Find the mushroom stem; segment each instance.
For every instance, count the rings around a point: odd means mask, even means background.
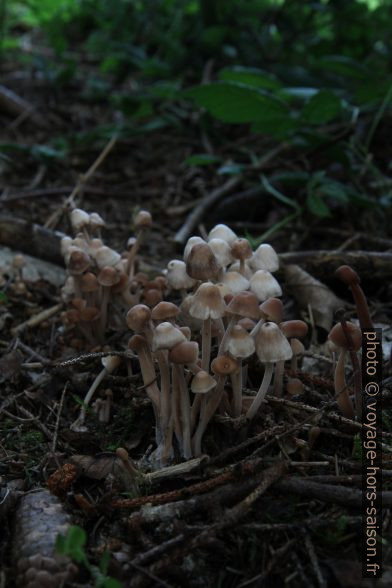
[[[239,369],[231,375],[231,379],[233,392],[232,409],[232,413],[234,418],[240,417],[242,410],[242,360],[243,359],[239,358]]]
[[[349,390],[347,386],[345,375],[345,362],[347,351],[346,349],[341,349],[335,370],[334,379],[335,394],[337,403],[340,409],[343,413],[346,418],[353,419],[354,417],[354,412],[352,403],[349,394]]]
[[[274,381],[274,387],[273,392],[274,396],[278,397],[282,397],[283,386],[284,364],[284,360],[283,360],[276,362]]]
[[[233,328],[237,321],[238,317],[237,315],[232,315],[228,324],[225,332],[220,344],[217,356],[219,357],[224,354],[226,349],[231,332],[232,328]]]
[[[141,245],[144,231],[143,229],[140,229],[136,236],[136,240],[128,253],[128,257],[126,266],[125,271],[129,277],[130,281],[133,278],[135,266],[135,259]]]
[[[102,288],[101,307],[100,311],[99,324],[99,339],[101,343],[104,343],[105,332],[106,328],[107,316],[107,311],[110,295],[110,287],[106,286],[101,286]]]
[[[209,368],[211,351],[211,318],[209,317],[203,321],[202,334],[202,358],[201,367],[203,371],[209,372]]]
[[[192,439],[192,445],[195,457],[201,456],[201,443],[203,435],[210,421],[221,401],[224,389],[224,383],[226,379],[226,376],[219,376],[216,388],[209,395],[208,393],[209,399],[205,399],[206,394],[203,394],[203,397],[200,415],[199,423],[195,433]]]
[[[273,371],[274,364],[271,362],[265,363],[265,369],[263,378],[259,389],[256,396],[246,414],[246,419],[251,420],[255,417],[258,410],[261,404],[267,393],[270,384],[272,379]]]
[[[82,429],[85,421],[87,408],[95,392],[107,374],[108,372],[107,368],[103,368],[96,377],[85,396],[82,407],[81,406],[79,417],[71,425],[71,430],[77,431]]]
[[[183,453],[183,437],[180,419],[180,398],[181,394],[180,392],[178,379],[176,370],[174,365],[172,365],[172,377],[173,387],[171,399],[171,409],[173,420],[174,431],[180,448],[181,454]]]
[[[170,372],[169,365],[167,357],[167,351],[157,351],[156,355],[160,372],[161,380],[161,386],[160,413],[161,411],[160,420],[161,424],[162,432],[164,432],[169,424],[170,418],[171,409],[170,390]]]
[[[178,380],[180,395],[181,418],[182,422],[183,450],[183,456],[186,460],[192,457],[191,440],[190,406],[189,393],[184,375],[183,366],[177,364],[175,367]]]

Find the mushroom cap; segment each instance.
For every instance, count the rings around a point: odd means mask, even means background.
[[[253,253],[252,248],[248,240],[244,238],[237,238],[231,245],[231,253],[234,258],[240,260],[244,260],[252,258]]]
[[[259,305],[259,301],[257,297],[254,293],[247,291],[243,291],[236,294],[229,303],[226,310],[227,313],[258,320],[260,315]]]
[[[162,292],[160,289],[156,288],[149,288],[146,290],[144,290],[143,294],[143,298],[146,305],[150,307],[155,307],[158,303],[162,301],[163,295],[162,297]]]
[[[286,337],[290,339],[294,337],[297,338],[301,338],[306,336],[308,332],[308,326],[304,321],[300,320],[292,320],[288,321],[282,322],[278,325]]]
[[[269,271],[265,270],[257,270],[250,280],[250,290],[257,295],[258,299],[262,302],[266,300],[271,297],[277,297],[282,295],[282,291],[280,285],[274,277]]]
[[[239,325],[235,325],[230,331],[230,335],[228,339],[227,349],[231,355],[237,358],[244,358],[248,357],[254,353],[255,349],[255,344],[253,339],[244,328]]]
[[[92,230],[100,229],[101,228],[105,227],[105,222],[101,216],[96,212],[92,212],[89,216],[89,223]]]
[[[247,331],[249,332],[253,330],[256,325],[256,322],[250,318],[246,317],[244,317],[239,320],[237,324]]]
[[[219,224],[214,226],[211,230],[208,235],[208,241],[209,241],[215,238],[223,239],[230,245],[237,239],[237,235],[225,224]]]
[[[121,271],[118,271],[118,280],[114,286],[113,284],[112,291],[114,294],[119,293],[125,290],[128,286],[128,275]]]
[[[197,342],[187,340],[180,343],[171,349],[169,353],[169,361],[176,364],[194,364],[197,362],[199,354],[199,347]]]
[[[105,369],[110,373],[111,373],[119,366],[121,362],[121,358],[118,356],[111,355],[104,357],[101,358],[101,362]]]
[[[290,342],[290,344],[292,349],[293,355],[301,355],[304,353],[305,349],[304,345],[302,343],[299,339],[295,338],[292,338]]]
[[[291,359],[293,353],[290,345],[287,339],[283,334],[276,323],[270,322],[266,322],[260,326],[255,335],[255,341],[256,353],[259,359],[263,363],[275,363],[279,361],[285,361]]]
[[[220,375],[218,376],[234,374],[239,368],[239,364],[237,360],[230,356],[224,354],[214,359],[211,363],[211,369],[215,375]]]
[[[183,254],[183,258],[186,263],[186,261],[190,252],[194,245],[199,244],[206,244],[205,240],[198,236],[193,236],[188,239],[188,240],[185,246]]]
[[[207,393],[213,389],[217,384],[216,380],[212,376],[206,372],[201,369],[193,378],[191,384],[191,388],[192,392],[196,394],[199,393],[203,394]]]
[[[278,324],[282,322],[283,318],[283,304],[281,300],[277,298],[270,297],[261,304],[259,308],[263,317],[268,321],[274,322]]]
[[[98,267],[100,269],[106,266],[113,266],[117,264],[121,259],[121,255],[112,249],[108,247],[103,245],[96,250],[94,257]]]
[[[302,382],[302,381],[297,378],[289,378],[286,387],[287,393],[291,396],[302,394],[304,390],[304,386]]]
[[[118,274],[115,268],[108,266],[104,266],[100,271],[97,276],[97,280],[100,285],[104,287],[111,287],[118,282],[119,278]]]
[[[71,237],[67,236],[66,236],[62,238],[60,242],[60,248],[61,254],[64,258],[65,257],[69,249],[73,244],[73,240]]]
[[[151,310],[146,305],[142,304],[137,304],[130,309],[127,313],[126,317],[126,321],[129,328],[130,329],[136,332],[142,332],[148,325],[151,318]]]
[[[189,309],[189,313],[192,317],[204,320],[210,318],[215,319],[220,318],[224,315],[225,309],[225,303],[219,287],[209,282],[201,284],[193,296]]]
[[[89,306],[82,309],[80,309],[80,320],[89,322],[98,319],[100,315],[100,311],[98,308]]]
[[[151,319],[159,321],[164,321],[168,319],[176,317],[179,314],[180,310],[176,305],[170,302],[166,301],[161,301],[152,309],[151,314]]]
[[[184,324],[189,327],[193,331],[200,331],[203,324],[202,320],[195,318],[191,315],[189,311],[191,306],[193,302],[193,295],[189,294],[183,300],[180,305],[180,314],[178,318],[179,322]]]
[[[167,266],[167,280],[168,284],[171,288],[175,290],[192,288],[195,285],[196,281],[187,274],[186,265],[184,261],[178,260],[171,260]]]
[[[335,273],[338,278],[345,284],[349,286],[360,283],[360,278],[356,271],[352,267],[348,265],[342,265],[337,269]]]
[[[82,274],[86,270],[87,270],[91,263],[91,259],[87,253],[81,249],[73,246],[71,246],[68,250],[67,254],[68,260],[66,261],[68,270],[72,275],[78,275]]]
[[[140,210],[137,214],[134,219],[134,225],[137,230],[141,230],[148,229],[152,224],[152,218],[151,214],[147,211],[143,210]]]
[[[245,267],[243,271],[243,275],[249,280],[250,280],[254,273],[254,271],[250,266],[248,262],[249,261],[245,261]],[[239,272],[240,268],[240,261],[236,261],[228,268],[230,272],[231,271]]]
[[[252,268],[256,270],[266,270],[270,272],[276,272],[279,268],[279,259],[277,254],[271,245],[264,243],[257,248],[253,254],[252,258],[249,263]]]
[[[99,284],[97,278],[95,274],[91,272],[87,272],[82,276],[81,281],[81,291],[86,293],[93,292],[97,291],[99,288]]]
[[[187,340],[190,341],[191,339],[191,330],[189,326],[180,326],[179,329],[184,335]],[[193,319],[196,320],[198,319]]]
[[[236,294],[242,291],[246,291],[249,286],[249,280],[237,271],[226,271],[222,279],[222,283],[226,285],[233,294]]]
[[[209,240],[208,245],[212,250],[217,262],[222,268],[226,268],[229,264],[233,262],[233,257],[231,253],[231,249],[229,244],[225,240],[217,238]]]
[[[90,214],[85,211],[78,208],[74,208],[70,214],[70,220],[73,230],[77,232],[81,231],[84,227],[89,225],[90,221]]]
[[[147,341],[145,337],[139,334],[134,334],[128,341],[128,348],[137,353],[139,353],[139,352],[147,347]]]
[[[349,344],[346,338],[344,330],[341,323],[337,323],[331,330],[328,336],[328,340],[332,341],[337,347],[345,349],[349,349]],[[345,324],[350,335],[353,345],[353,350],[358,351],[362,344],[362,336],[361,329],[351,322],[347,321]]]
[[[221,271],[221,267],[219,265],[211,248],[206,244],[201,243],[193,246],[188,256],[186,263],[186,273],[192,278],[196,280],[202,280],[216,279]]]
[[[151,347],[153,352],[162,349],[171,349],[177,345],[186,341],[185,335],[176,327],[172,323],[168,322],[162,322],[154,329]]]

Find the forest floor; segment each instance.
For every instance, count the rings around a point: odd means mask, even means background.
[[[0,245],[11,248],[11,254],[24,253],[58,266],[55,283],[42,279],[18,278],[11,262],[3,262],[0,311],[0,392],[1,468],[3,533],[0,540],[1,586],[13,586],[21,552],[34,557],[38,547],[14,521],[20,504],[5,499],[38,488],[50,488],[73,523],[88,533],[80,560],[75,547],[66,552],[80,565],[69,586],[115,586],[114,578],[124,586],[244,587],[251,586],[385,587],[392,585],[391,502],[392,459],[391,266],[390,217],[376,209],[335,210],[328,219],[301,215],[266,239],[280,254],[293,253],[288,262],[297,263],[327,287],[328,297],[339,296],[348,319],[356,317],[350,293],[332,274],[340,264],[351,262],[360,273],[375,324],[384,330],[382,433],[383,488],[385,495],[382,523],[384,578],[377,581],[362,578],[362,506],[361,422],[343,418],[334,401],[332,361],[324,346],[328,329],[313,325],[299,376],[304,388],[301,395],[277,399],[269,394],[263,415],[239,433],[231,419],[221,414],[211,423],[204,441],[205,458],[193,462],[187,471],[149,474],[145,468],[138,483],[131,481],[114,450],[124,446],[136,464],[154,447],[154,417],[135,364],[135,376],[128,375],[125,365],[106,380],[114,399],[109,423],[101,424],[95,414],[88,412],[88,434],[69,430],[80,409],[80,400],[99,371],[101,347],[90,348],[63,325],[60,288],[64,270],[55,231],[71,235],[66,199],[80,182],[74,201],[82,209],[98,212],[106,221],[105,243],[121,252],[132,233],[132,217],[139,208],[150,210],[154,223],[140,251],[141,268],[152,277],[159,274],[171,259],[181,257],[182,246],[174,240],[192,210],[217,189],[225,186],[214,204],[206,208],[188,234],[206,234],[215,223],[226,223],[239,235],[256,239],[289,213],[285,204],[254,188],[255,175],[219,176],[212,166],[190,166],[183,163],[192,155],[207,151],[229,162],[243,148],[265,157],[264,173],[319,169],[324,165],[322,150],[304,155],[293,146],[280,144],[236,126],[226,143],[215,145],[194,116],[170,127],[123,133],[111,142],[114,115],[103,99],[93,101],[84,95],[76,82],[59,89],[28,71],[3,63],[2,83],[36,108],[33,113],[3,98],[1,121],[5,154],[0,163],[3,175],[0,205]],[[283,289],[286,318],[310,318],[282,269],[277,275]],[[124,351],[129,334],[124,321],[124,330],[108,333],[107,345],[114,351]],[[258,364],[250,364],[247,395],[256,393],[262,373]],[[111,149],[86,181],[82,178],[109,143]],[[32,326],[23,324],[48,308],[54,311]],[[336,166],[328,172],[345,182],[345,170]],[[334,318],[326,303],[324,327]],[[53,515],[51,532],[57,531],[58,520]],[[383,152],[383,135],[374,153]],[[47,229],[32,231],[32,223]]]

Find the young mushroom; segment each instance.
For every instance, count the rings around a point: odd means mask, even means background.
[[[255,344],[253,339],[244,328],[237,324],[231,329],[227,344],[227,350],[232,356],[238,360],[238,370],[231,375],[231,378],[233,390],[232,413],[234,418],[240,417],[242,409],[242,388],[243,384],[242,379],[242,360],[252,355],[255,350]]]
[[[371,318],[369,309],[365,295],[360,285],[360,278],[353,268],[347,265],[342,265],[336,270],[336,274],[339,279],[350,288],[353,296],[356,307],[358,318],[362,329],[373,329],[373,322]]]
[[[330,331],[328,338],[340,351],[334,374],[334,383],[336,402],[346,418],[354,419],[354,411],[348,387],[346,382],[345,371],[345,362],[350,346],[341,323],[337,323]],[[353,346],[354,353],[360,349],[362,341],[361,331],[357,326],[350,322],[346,322],[345,326],[350,335]]]
[[[239,273],[243,276],[245,276],[246,272],[245,264],[246,260],[251,259],[253,254],[252,249],[247,239],[239,238],[234,241],[231,246],[231,253],[234,258],[239,261]]]
[[[256,396],[253,401],[246,414],[247,420],[252,420],[256,415],[268,390],[272,378],[274,365],[278,362],[291,359],[292,355],[292,351],[289,343],[287,339],[276,324],[272,322],[266,322],[260,327],[255,336],[255,341],[256,353],[261,363],[264,363],[264,375],[259,389]]]

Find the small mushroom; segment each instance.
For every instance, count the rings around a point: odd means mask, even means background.
[[[343,265],[336,270],[336,274],[339,279],[350,288],[353,296],[357,311],[358,318],[362,329],[373,329],[373,322],[371,318],[369,309],[365,295],[360,285],[360,278],[353,268],[347,265]]]

